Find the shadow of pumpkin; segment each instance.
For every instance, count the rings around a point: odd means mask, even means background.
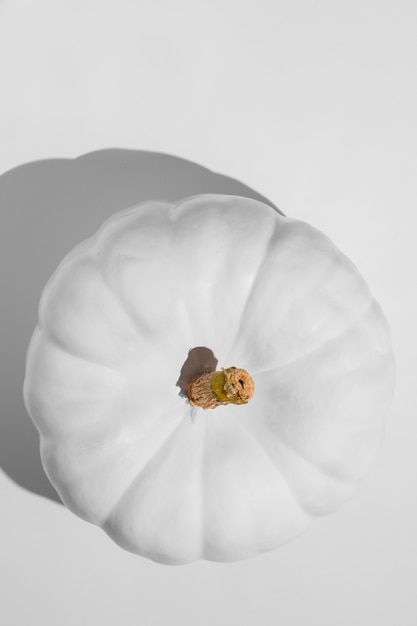
[[[0,239],[0,275],[2,299],[0,332],[1,342],[0,377],[0,463],[4,471],[19,485],[35,493],[59,502],[59,497],[43,471],[39,454],[39,436],[24,407],[22,392],[27,346],[37,321],[37,308],[42,289],[60,261],[74,246],[94,233],[105,220],[117,211],[150,199],[176,201],[188,196],[204,193],[219,193],[245,196],[262,201],[278,210],[270,201],[240,182],[209,170],[195,163],[166,154],[120,149],[107,149],[90,153],[75,159],[52,159],[22,165],[0,176],[0,198],[1,216]]]

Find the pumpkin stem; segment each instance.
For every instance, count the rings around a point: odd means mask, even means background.
[[[196,379],[188,384],[187,388],[187,392],[190,403],[194,406],[198,406],[204,409],[212,409],[218,406],[231,403],[236,404],[246,404],[252,397],[254,393],[254,383],[251,377],[244,369],[240,369],[233,366],[226,369],[202,374]]]

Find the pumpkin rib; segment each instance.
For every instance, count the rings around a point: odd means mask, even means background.
[[[101,260],[100,239],[97,240],[94,245],[93,260],[101,278],[105,286],[115,299],[126,315],[130,320],[132,326],[135,331],[148,346],[153,346],[155,338],[155,332],[143,317],[139,316],[137,311],[133,312],[129,303],[128,299],[124,298],[121,293],[117,291],[109,280],[106,274],[105,268]],[[137,261],[136,257],[128,254],[123,254],[119,253],[118,259],[125,259]],[[186,335],[187,325],[192,329],[191,321],[189,317],[189,312],[187,311],[188,320],[182,329]],[[157,207],[164,211],[169,205],[162,205]]]
[[[162,422],[164,416],[172,415],[172,410],[168,410],[155,417],[155,419],[158,423],[155,427],[151,428],[146,431],[133,436],[131,439],[130,444],[134,446],[141,442],[145,441],[152,438],[158,430],[163,430],[167,423]],[[109,409],[104,419],[93,424],[85,422],[85,427],[90,429],[88,434],[93,438],[97,434],[96,430],[102,430],[103,425],[103,421],[109,422],[114,424],[115,420],[114,416],[116,412],[112,409]],[[105,457],[99,457],[92,460],[88,467],[88,471],[93,470],[101,463],[108,463]],[[73,474],[75,479],[80,478],[85,472],[85,468],[78,473]],[[161,445],[170,437],[173,432],[171,428]],[[52,435],[49,438],[52,442],[56,437]],[[114,428],[114,433],[117,434],[117,424]],[[178,421],[177,425],[184,417],[182,416]],[[100,449],[100,454],[102,453],[103,449]],[[115,402],[117,403],[117,398],[115,398]]]
[[[275,438],[281,446],[285,447],[288,451],[308,465],[316,472],[321,474],[326,480],[340,484],[346,484],[347,482],[353,485],[356,485],[358,481],[351,480],[335,475],[327,470],[327,469],[318,465],[313,461],[305,456],[297,449],[291,445],[288,441],[283,439],[274,433],[269,431],[265,425],[265,432],[266,436]],[[262,442],[255,433],[248,425],[246,421],[242,420],[238,420],[243,428],[246,428],[247,430],[263,449],[266,455],[270,456],[263,446]],[[278,470],[282,471],[282,476],[286,475],[281,466],[279,466]],[[275,460],[271,456],[271,462],[275,464]]]
[[[122,491],[121,495],[117,500],[110,513],[105,519],[103,528],[111,523],[111,518],[117,513],[117,509],[122,508],[123,503],[128,497],[130,493],[134,490],[135,484],[141,477],[141,474],[146,470],[154,463],[156,463],[156,459],[162,455],[166,448],[170,446],[172,442],[178,435],[180,429],[187,417],[187,415],[183,414],[181,416],[173,429],[167,437],[143,466],[133,479]]]
[[[338,474],[333,466],[331,469],[326,469],[326,467],[320,465],[316,465],[311,459],[303,455],[301,451],[296,448],[289,440],[279,437],[280,443],[299,456],[317,470],[323,473],[324,476],[333,478],[334,480],[339,482],[342,484],[350,483],[353,485],[358,485],[362,479],[362,476],[358,476],[356,480],[349,478],[345,475],[341,475],[339,471]],[[378,446],[379,448],[379,441]]]
[[[165,210],[171,206],[170,203],[159,201],[144,201],[136,205],[121,210],[107,218],[98,229],[90,238],[93,248],[93,253],[100,256],[101,252],[108,244],[118,234],[120,225],[124,230],[134,224],[140,222],[144,215],[159,209]]]
[[[342,331],[338,331],[337,335],[327,337],[324,342],[319,345],[289,361],[270,367],[264,370],[255,370],[253,373],[254,376],[258,376],[289,367],[294,365],[310,357],[316,352],[318,352],[330,343],[335,341],[348,333],[366,317],[377,303],[370,293],[370,298],[367,306],[357,318],[353,319],[349,325]]]
[[[135,207],[131,207],[127,209],[120,211],[106,220],[95,234],[91,238],[91,247],[89,251],[96,268],[103,283],[125,313],[129,318],[135,330],[148,340],[152,333],[150,329],[143,320],[139,320],[132,312],[123,298],[115,289],[108,279],[105,272],[101,258],[105,249],[116,235],[121,222],[123,227],[126,228],[125,218],[131,215],[134,223],[140,221],[142,216],[138,214],[141,207],[145,213],[148,211],[147,203],[143,202]]]
[[[192,501],[198,520],[192,527],[195,542],[190,553],[184,557],[182,542],[176,544],[175,555],[170,554],[172,548],[164,549],[164,542],[172,545],[172,536],[178,533],[182,535],[185,527],[176,520],[176,513],[183,516],[183,522],[187,525],[188,506],[179,509],[170,492],[170,481],[176,479],[172,474],[172,462],[177,456],[177,445],[184,447],[183,437],[193,440],[193,431],[188,429],[188,434],[181,432],[181,428],[189,428],[188,420],[182,418],[172,434],[149,460],[119,500],[112,512],[106,519],[102,525],[103,530],[119,545],[125,549],[162,563],[180,564],[201,558],[201,507],[199,502]],[[163,478],[162,487],[168,491],[162,495],[171,510],[171,517],[154,518],[161,506],[161,475]],[[151,518],[143,520],[140,509],[150,500],[155,503],[155,510],[151,504]],[[188,500],[187,490],[177,492]],[[146,539],[143,545],[141,541],[143,530],[145,530]],[[136,522],[145,526],[139,531],[135,526]],[[166,534],[158,533],[158,526],[164,528]],[[201,453],[201,447],[189,450],[197,450],[197,458]],[[172,490],[176,494],[176,483],[172,482]],[[155,490],[151,480],[156,476]],[[195,476],[198,483],[198,475],[194,472],[189,476]],[[200,432],[200,441],[205,441]],[[131,509],[133,500],[133,516]],[[140,495],[136,494],[137,489]],[[154,493],[158,494],[153,498]]]
[[[179,290],[179,297],[184,294],[190,326],[194,332],[197,321],[200,338],[197,344],[209,345],[206,338],[210,336],[211,320],[215,319],[219,313],[224,312],[224,323],[222,337],[222,353],[229,348],[238,330],[239,319],[243,304],[257,276],[257,269],[263,260],[268,231],[274,232],[277,213],[271,208],[247,199],[233,196],[219,196],[214,194],[182,200],[173,206],[170,213],[174,248],[173,258],[179,273],[196,263],[197,271],[191,273],[186,271],[187,277],[191,277],[191,282],[185,282]],[[261,220],[263,227],[258,231],[248,230],[245,220],[247,215],[252,215],[252,222]],[[184,252],[181,243],[186,241],[188,251],[195,249],[196,258],[189,257],[191,262],[184,263]],[[255,231],[261,236],[256,237],[257,244],[250,255],[251,247],[247,247],[246,243],[255,240]],[[244,256],[247,249],[249,251],[250,261]],[[195,305],[195,302],[200,304],[200,312]],[[221,335],[221,328],[217,328],[216,333]],[[265,210],[259,212],[258,204]],[[207,322],[205,327],[200,320]],[[233,246],[228,242],[232,238]],[[228,210],[231,214],[228,220]]]
[[[51,427],[55,422],[45,409],[45,400],[47,405],[54,396],[55,390],[51,384],[51,380],[60,387],[60,382],[64,381],[62,374],[62,366],[73,360],[95,371],[98,365],[75,356],[64,350],[54,341],[49,340],[42,331],[36,328],[32,336],[31,343],[28,351],[27,362],[32,374],[25,378],[23,393],[26,406],[30,409],[35,424],[38,430],[42,435],[50,433]],[[123,378],[117,370],[105,367],[101,369],[101,376],[105,373],[109,377],[107,381],[116,394],[123,382]],[[37,379],[39,370],[44,376],[44,380],[49,380],[44,387],[44,395],[39,397],[34,394],[38,386]],[[94,398],[99,396],[96,389]],[[57,379],[57,371],[61,373]],[[45,396],[45,386],[48,391]],[[55,360],[58,355],[58,361]]]
[[[104,283],[123,309],[126,314],[130,319],[134,326],[137,332],[139,332],[142,338],[146,338],[149,342],[152,334],[151,330],[146,324],[143,320],[139,320],[132,312],[127,305],[125,300],[121,296],[113,287],[110,282],[106,279],[105,273],[101,264],[97,258],[97,267],[101,277]]]
[[[232,359],[233,346],[238,342],[240,333],[245,321],[249,307],[252,303],[256,288],[261,271],[271,261],[268,258],[270,251],[275,249],[277,242],[288,237],[290,242],[296,237],[315,251],[318,251],[318,246],[324,242],[332,243],[324,234],[310,226],[304,222],[290,218],[283,218],[276,221],[274,226],[274,230],[269,240],[261,266],[260,266],[250,294],[246,301],[245,306],[241,314],[239,328],[229,353],[228,360]],[[299,309],[302,302],[307,300],[322,282],[325,277],[335,271],[335,259],[339,259],[341,253],[335,246],[331,245],[330,250],[331,254],[321,255],[325,262],[322,269],[315,278],[314,283],[310,283],[307,290],[291,302],[291,309],[284,310],[284,314],[280,317],[283,324],[286,316],[290,315],[290,310],[295,308],[295,304]],[[306,235],[314,234],[314,247],[310,242],[306,242]],[[293,232],[296,227],[302,227],[306,232],[301,235]]]
[[[211,436],[206,436],[206,440],[211,442],[210,453],[211,460],[204,468],[202,490],[209,498],[211,505],[205,518],[207,527],[204,549],[205,558],[213,561],[238,560],[275,548],[282,543],[282,535],[289,531],[288,520],[292,518],[295,529],[310,522],[311,516],[304,511],[285,479],[256,439],[244,428],[239,428],[237,412],[234,411],[216,422],[207,420],[207,429],[211,429]],[[221,448],[224,438],[230,442],[236,438],[248,453],[246,458],[249,465],[242,464],[240,473],[233,470],[230,475],[228,467],[239,467],[239,449],[233,450],[230,458],[227,444],[220,457],[216,459],[215,452],[218,443]],[[235,532],[223,527],[225,515],[234,519],[236,524]],[[274,529],[271,535],[271,528],[277,529],[281,537],[277,542]],[[245,495],[242,497],[234,497],[241,489]],[[245,543],[240,545],[240,539],[245,535]],[[219,543],[222,554],[219,558]],[[229,508],[229,498],[233,502]],[[240,514],[245,515],[240,522]],[[267,480],[264,484],[265,472]]]
[[[360,480],[349,480],[335,475],[324,468],[317,465],[310,459],[305,456],[288,442],[265,428],[265,436],[272,437],[277,440],[279,445],[287,449],[287,451],[307,465],[316,472],[324,477],[328,483],[335,483],[343,486],[350,485],[354,490]],[[275,465],[292,490],[294,497],[306,514],[316,518],[317,513],[309,510],[307,505],[302,501],[290,479],[287,470],[283,469],[282,464],[279,463],[279,456],[273,457],[265,448],[262,442],[254,431],[248,425],[247,421],[242,420],[235,417],[240,426],[246,429],[266,455],[270,458],[271,462]],[[321,515],[326,515],[326,513],[321,513]]]
[[[92,276],[97,276],[98,281],[97,285],[102,285],[105,291],[116,304],[116,313],[120,312],[123,317],[122,324],[130,323],[129,332],[137,336],[137,326],[133,325],[132,321],[115,293],[103,279],[98,261],[91,249],[93,237],[84,241],[82,246],[78,246],[77,253],[73,251],[69,253],[60,266],[64,272],[60,276],[56,270],[54,276],[55,280],[51,279],[43,293],[39,307],[38,322],[41,327],[53,341],[61,346],[68,353],[91,363],[117,370],[119,365],[113,361],[109,357],[97,358],[87,352],[82,353],[74,347],[72,338],[65,340],[57,332],[53,332],[44,316],[45,300],[54,306],[58,297],[58,310],[56,315],[63,313],[59,306],[60,297],[62,300],[62,293],[60,293],[60,284],[68,279],[67,272],[72,269],[79,272],[79,266],[85,265]],[[92,309],[87,309],[86,324],[94,323],[94,314],[102,315],[102,310],[98,310]],[[116,332],[116,342],[121,341]],[[89,352],[94,353],[94,348]]]
[[[137,467],[132,471],[133,477],[124,487],[120,486],[121,492],[113,503],[108,506],[108,511],[93,521],[97,525],[102,526],[113,513],[119,502],[130,489],[132,485],[139,477],[141,473],[152,460],[154,456],[151,456],[146,464],[139,468]],[[111,453],[106,457],[101,456],[92,461],[87,470],[90,476],[99,471],[100,467],[106,466],[111,460],[115,453]],[[71,479],[66,484],[72,492],[71,485],[76,486],[82,480],[86,473],[85,468],[83,471],[72,475]],[[164,440],[156,450],[155,454],[159,454],[159,449],[164,446],[174,433],[178,428],[183,420],[181,417],[178,422],[173,427],[166,436]],[[88,520],[88,515],[81,515],[79,506],[70,502],[68,498],[61,495],[62,491],[57,488],[67,507],[71,510],[77,510],[77,514]],[[133,450],[136,444],[140,441],[151,437],[151,431],[154,435],[156,429],[163,429],[161,423],[156,428],[144,434],[137,436],[131,444]],[[172,414],[172,411],[167,411],[158,418],[160,419],[165,415]]]
[[[380,318],[381,328],[372,324],[374,311],[380,312],[380,306],[373,300],[371,306],[361,319],[358,325],[352,326],[347,332],[358,326],[357,334],[369,337],[371,344],[366,349],[365,353],[360,355],[360,362],[352,369],[358,373],[360,379],[368,380],[370,376],[374,378],[374,371],[378,374],[380,381],[382,376],[381,364],[387,361],[391,361],[391,353],[389,344],[385,345],[386,337],[384,333],[386,329],[386,322]],[[383,426],[383,419],[389,408],[385,399],[393,392],[389,389],[379,393],[386,410],[381,413],[377,411],[374,420],[370,422],[371,415],[359,418],[352,414],[345,414],[339,427],[342,434],[349,423],[348,429],[351,437],[365,437],[367,433],[374,433],[373,439],[380,443],[383,437],[381,433]],[[342,473],[337,473],[334,465],[328,469],[335,478],[339,478],[343,482],[350,479],[359,482],[368,469],[362,469],[359,474],[355,471],[355,477],[347,476],[344,469]],[[278,437],[280,442],[286,445],[303,458],[307,458],[304,450],[296,447],[285,437],[284,430],[281,435],[275,431],[270,434]],[[369,453],[368,457],[362,457],[360,464],[369,467],[369,461],[373,455],[371,448],[368,445]],[[277,373],[277,387],[279,383],[279,368],[267,370],[269,375]],[[333,347],[338,348],[339,336],[331,340]],[[316,426],[325,434],[326,428],[324,424]],[[389,371],[384,376],[385,381],[390,379],[391,375]],[[381,334],[384,340],[382,347],[379,341]],[[325,350],[327,343],[316,350]],[[300,373],[300,370],[293,367],[294,371]],[[329,426],[331,425],[331,414],[327,417],[330,419]],[[317,465],[318,468],[325,470],[323,466]],[[370,396],[375,398],[374,405],[377,400],[377,396]],[[370,332],[375,332],[374,336],[370,336]],[[343,376],[343,369],[338,376]],[[328,378],[330,385],[333,379]],[[369,406],[368,413],[373,411]],[[346,432],[342,437],[346,439]],[[344,402],[342,397],[339,402]],[[346,376],[350,372],[346,370]],[[300,438],[296,442],[301,443]],[[286,368],[282,367],[281,372]],[[269,384],[273,384],[272,379]],[[338,352],[335,348],[334,353]],[[266,371],[262,374],[267,375]],[[369,331],[371,326],[373,330]],[[305,359],[309,358],[305,355]]]
[[[241,428],[245,429],[245,430],[256,444],[257,446],[262,452],[269,460],[272,465],[279,474],[281,478],[285,481],[291,491],[294,500],[300,508],[306,515],[311,516],[311,513],[305,508],[304,504],[300,499],[298,495],[295,491],[292,484],[288,480],[286,475],[282,470],[282,468],[277,462],[267,451],[259,440],[252,431],[248,428],[246,423],[242,420],[235,416],[234,415],[235,422],[239,424]]]
[[[89,363],[96,366],[105,368],[118,373],[120,375],[119,369],[115,366],[112,366],[105,362],[93,359],[89,356],[85,354],[81,354],[71,347],[68,343],[64,343],[57,335],[53,334],[47,326],[45,325],[40,327],[42,334],[58,348],[63,352],[73,357]]]
[[[233,348],[239,339],[247,310],[252,298],[254,291],[255,291],[260,274],[265,265],[273,239],[281,225],[281,221],[276,220],[273,226],[272,231],[269,235],[266,244],[265,249],[256,271],[254,274],[251,285],[249,289],[241,310],[239,316],[239,322],[237,325],[236,331],[233,338],[230,342],[229,346],[228,355],[225,360],[227,362],[231,359],[231,355],[233,351]]]

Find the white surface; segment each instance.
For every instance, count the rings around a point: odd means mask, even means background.
[[[376,465],[357,496],[335,515],[318,521],[306,535],[277,551],[250,561],[223,566],[203,562],[180,568],[162,567],[119,550],[100,530],[77,519],[63,507],[22,489],[1,473],[0,561],[1,617],[6,626],[29,624],[76,626],[80,624],[209,624],[330,626],[413,625],[417,622],[417,547],[415,379],[417,370],[415,320],[416,294],[415,201],[417,85],[416,5],[412,2],[310,2],[278,3],[266,0],[239,2],[146,1],[52,0],[0,2],[0,172],[40,159],[76,156],[102,148],[115,147],[159,151],[186,158],[243,181],[276,203],[286,214],[307,221],[327,233],[359,268],[390,319],[397,361],[397,391],[388,424],[386,442]]]

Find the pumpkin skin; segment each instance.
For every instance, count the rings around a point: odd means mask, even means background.
[[[355,267],[323,233],[303,222],[281,216],[270,207],[252,199],[211,194],[188,198],[176,204],[149,202],[113,215],[96,234],[66,255],[44,289],[39,306],[39,321],[28,348],[24,393],[26,407],[40,433],[41,457],[46,472],[66,506],[78,516],[103,528],[120,547],[162,563],[181,564],[199,559],[235,561],[277,548],[303,532],[313,518],[333,512],[351,497],[371,467],[383,438],[385,418],[393,396],[394,366],[389,330],[384,315]],[[246,369],[253,378],[256,393],[246,405],[223,405],[211,411],[192,406],[175,385],[189,350],[197,345],[211,348],[223,368],[235,365]]]

